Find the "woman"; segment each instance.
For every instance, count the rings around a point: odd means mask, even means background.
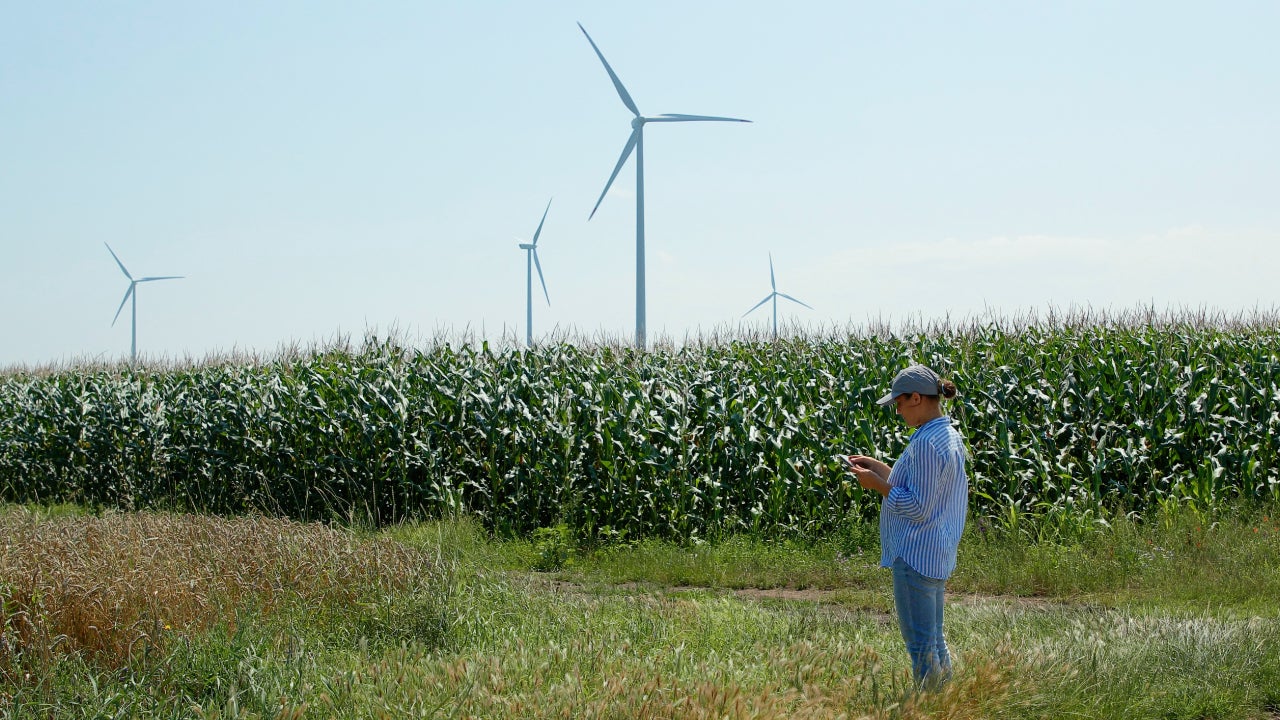
[[[934,371],[923,365],[913,365],[896,374],[889,392],[877,402],[882,406],[892,403],[907,424],[916,429],[894,467],[862,454],[848,457],[850,469],[862,486],[882,494],[880,528],[882,551],[881,567],[892,568],[895,605],[902,634],[911,658],[914,678],[920,686],[934,687],[951,677],[951,661],[942,630],[945,582],[955,568],[958,543],[965,524],[968,492],[964,441],[941,410],[940,399],[956,397],[955,384],[941,380]]]

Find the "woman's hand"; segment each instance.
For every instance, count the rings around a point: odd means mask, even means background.
[[[891,467],[885,463],[869,456],[857,455],[852,455],[847,457],[851,465],[855,467],[862,467],[871,470],[879,477],[887,482],[889,476],[891,472]]]
[[[890,466],[873,458],[860,455],[848,456],[849,470],[856,477],[863,488],[876,491],[883,496],[887,496],[891,490],[888,480],[891,470]]]

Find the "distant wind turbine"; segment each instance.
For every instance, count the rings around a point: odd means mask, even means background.
[[[131,363],[136,364],[136,324],[137,319],[136,306],[136,287],[139,283],[172,279],[180,279],[184,276],[167,276],[145,277],[135,280],[108,244],[104,243],[124,274],[130,281],[129,287],[125,294],[114,318],[112,323],[113,327],[125,305],[132,297]]]
[[[643,142],[643,126],[650,122],[680,122],[703,121],[746,122],[752,121],[736,118],[694,115],[668,114],[648,117],[641,114],[637,106],[582,24],[577,23],[597,54],[614,85],[623,103],[634,115],[631,122],[632,132],[613,171],[589,217],[592,218],[633,149],[636,155],[636,346],[642,350],[646,347],[644,212]]]
[[[549,306],[549,297],[537,253],[536,246],[551,203],[550,199],[541,220],[530,243],[522,243],[518,246],[526,251],[527,261],[527,298],[526,347],[532,347],[532,271],[535,266],[538,274],[547,303]]]
[[[742,317],[744,318],[762,305],[772,300],[773,306],[773,337],[777,339],[777,298],[781,297],[799,304],[810,309],[814,309],[811,306],[789,295],[777,291],[774,270],[770,252],[769,257],[771,286],[772,292],[749,310]]]

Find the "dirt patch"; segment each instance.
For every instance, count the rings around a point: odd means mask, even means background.
[[[820,603],[831,600],[841,590],[825,589],[764,588],[731,588],[687,585],[673,586],[632,582],[614,584],[602,583],[581,583],[545,577],[537,574],[526,575],[532,582],[546,587],[554,592],[581,593],[602,589],[614,592],[657,595],[684,593],[732,594],[741,597],[760,600],[767,599]]]

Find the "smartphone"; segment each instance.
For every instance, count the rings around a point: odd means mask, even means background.
[[[851,468],[856,467],[849,456],[837,454],[832,456],[832,458],[842,462],[846,467]]]

